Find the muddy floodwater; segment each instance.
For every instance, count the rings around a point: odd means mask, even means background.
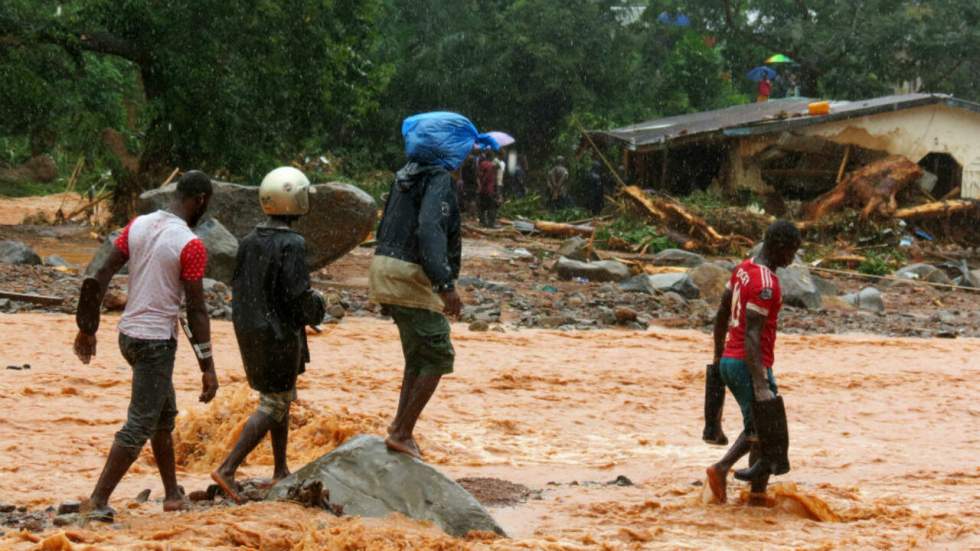
[[[790,418],[792,472],[781,478],[775,509],[748,508],[738,502],[741,486],[730,480],[728,505],[706,504],[702,497],[704,468],[725,451],[701,442],[703,370],[711,351],[709,335],[681,330],[475,333],[456,325],[457,372],[446,379],[416,430],[427,459],[453,478],[489,477],[524,485],[533,490],[525,503],[489,509],[512,539],[449,538],[431,526],[401,517],[378,519],[341,518],[293,504],[260,503],[175,514],[161,513],[162,488],[148,449],[116,490],[112,504],[120,511],[115,525],[67,526],[32,535],[1,526],[0,549],[726,549],[980,548],[980,340],[912,340],[859,336],[779,336],[775,372]],[[103,319],[97,359],[85,367],[72,356],[73,317],[53,314],[0,315],[0,366],[30,364],[31,370],[0,370],[0,502],[36,509],[88,495],[126,410],[131,375],[116,346],[115,317]],[[357,432],[382,433],[394,409],[400,380],[401,354],[394,325],[378,320],[350,319],[311,339],[313,362],[301,379],[291,435],[290,462],[294,471]],[[181,343],[175,375],[180,413],[175,434],[180,482],[189,491],[202,489],[255,403],[244,381],[231,324],[213,321],[217,366],[222,387],[214,404],[197,404],[200,378],[190,348]],[[270,476],[272,454],[264,443],[241,471],[243,476]],[[730,395],[725,410],[725,431],[736,436],[742,420]],[[133,498],[149,487],[150,501],[138,504]],[[607,484],[622,475],[634,485]]]

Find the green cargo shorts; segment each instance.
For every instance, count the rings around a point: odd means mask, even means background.
[[[755,431],[752,415],[752,403],[755,401],[751,375],[747,364],[743,360],[731,358],[722,358],[719,366],[722,379],[732,393],[740,407],[743,419],[743,428],[747,434],[754,435]],[[778,394],[776,382],[771,368],[767,368],[767,377],[769,388],[774,394]]]
[[[385,311],[391,316],[398,327],[405,360],[405,370],[424,376],[445,375],[453,372],[455,352],[450,339],[450,324],[443,314],[428,310],[392,305],[384,305]]]
[[[275,392],[260,392],[260,398],[258,410],[268,416],[276,423],[281,423],[289,412],[291,403],[297,399],[297,392],[295,387],[289,391]]]

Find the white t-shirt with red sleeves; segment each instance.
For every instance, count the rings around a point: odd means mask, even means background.
[[[726,344],[723,357],[745,360],[745,331],[747,326],[746,317],[749,310],[766,317],[760,338],[762,364],[769,369],[773,366],[778,316],[782,305],[780,279],[768,267],[757,264],[750,258],[745,260],[735,269],[725,288],[732,291],[732,307]]]
[[[129,262],[129,287],[126,308],[118,326],[120,332],[132,338],[151,340],[164,340],[175,338],[180,306],[184,298],[183,281],[200,281],[204,276],[207,263],[207,250],[183,219],[167,211],[159,210],[153,213],[137,217],[130,222],[114,242],[115,247],[126,256]]]

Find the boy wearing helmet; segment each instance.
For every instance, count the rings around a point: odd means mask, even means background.
[[[320,324],[324,316],[325,304],[323,296],[311,288],[304,238],[290,227],[292,223],[310,210],[309,195],[315,191],[303,173],[293,167],[279,167],[265,176],[259,190],[259,200],[269,219],[258,226],[240,242],[233,282],[233,323],[249,386],[261,394],[258,409],[249,417],[232,451],[219,468],[212,473],[212,478],[228,496],[240,504],[243,500],[236,491],[235,472],[246,457],[270,431],[274,460],[274,481],[289,475],[286,457],[290,405],[296,398],[296,381],[309,359],[304,326]]]

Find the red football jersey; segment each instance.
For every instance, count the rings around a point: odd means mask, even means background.
[[[778,315],[782,305],[780,283],[775,273],[767,267],[757,264],[750,258],[742,262],[734,271],[726,287],[732,291],[732,307],[726,344],[723,357],[745,360],[745,347],[746,311],[751,310],[767,318],[761,333],[761,357],[764,367],[771,368],[774,362],[774,347],[776,336]]]

